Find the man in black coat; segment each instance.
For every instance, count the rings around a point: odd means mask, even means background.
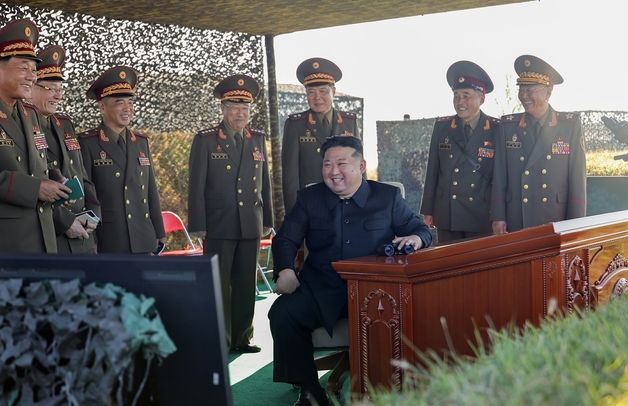
[[[281,294],[270,309],[269,316],[274,343],[274,381],[291,383],[302,387],[296,405],[309,405],[312,398],[320,405],[329,404],[325,393],[319,382],[313,358],[312,330],[324,326],[330,334],[336,321],[347,316],[347,285],[331,266],[333,261],[375,254],[378,247],[391,242],[399,247],[410,245],[417,250],[431,244],[431,235],[426,225],[410,209],[396,187],[362,179],[366,168],[361,140],[354,137],[334,137],[322,144],[323,168],[323,181],[298,192],[296,204],[286,217],[273,242],[272,250],[276,274],[277,292]],[[294,270],[295,253],[305,240],[309,253],[302,269],[298,276]]]

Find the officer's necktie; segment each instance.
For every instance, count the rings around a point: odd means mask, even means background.
[[[242,134],[238,133],[236,133],[234,134],[235,146],[237,150],[240,150],[242,147],[242,143],[243,139],[242,138]]]
[[[18,124],[20,123],[19,118],[17,111],[17,106],[14,106],[14,107],[12,111],[11,116],[16,123]]]
[[[320,123],[321,128],[325,136],[327,136],[331,135],[330,132],[330,125],[328,119],[327,121],[327,117],[323,117]]]
[[[125,137],[124,133],[122,134],[120,134],[118,138],[118,142],[117,143],[121,150],[126,154],[126,144]]]
[[[468,140],[471,134],[472,130],[471,126],[469,124],[465,124],[464,129],[465,141],[469,141]]]

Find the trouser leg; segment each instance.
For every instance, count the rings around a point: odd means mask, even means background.
[[[230,348],[232,341],[232,292],[231,277],[235,252],[238,240],[228,240],[206,239],[205,244],[205,253],[210,256],[216,254],[219,256],[219,260],[223,310],[225,323],[225,327],[227,347]]]
[[[250,240],[239,240],[235,252],[233,266],[231,274],[231,281],[232,343],[231,348],[240,347],[248,345],[253,335],[253,323],[255,304],[255,300],[256,268],[258,260],[259,250],[259,239],[254,239]]]

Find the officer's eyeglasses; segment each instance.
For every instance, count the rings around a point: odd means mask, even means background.
[[[541,91],[543,89],[548,87],[540,84],[538,85],[522,85],[520,86],[518,91],[519,95],[527,94],[528,95],[533,95]]]
[[[36,82],[36,86],[40,87],[49,92],[61,95],[64,93],[64,89],[61,87],[57,88],[53,88],[37,83]]]

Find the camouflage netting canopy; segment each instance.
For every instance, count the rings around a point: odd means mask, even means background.
[[[132,127],[162,132],[181,131],[194,132],[217,124],[220,118],[218,103],[212,96],[213,87],[224,77],[237,73],[247,74],[257,79],[260,84],[264,84],[264,58],[263,37],[241,33],[196,29],[176,26],[158,25],[77,14],[71,14],[53,10],[37,9],[0,3],[0,25],[4,26],[8,21],[20,18],[31,18],[40,28],[39,50],[50,44],[62,45],[67,51],[67,58],[64,70],[67,80],[65,98],[62,109],[72,116],[78,129],[86,129],[99,123],[99,115],[94,103],[86,99],[85,92],[96,77],[107,68],[117,65],[128,65],[138,70],[141,75],[137,90],[136,117]],[[252,112],[252,126],[267,131],[266,95],[262,93]]]

